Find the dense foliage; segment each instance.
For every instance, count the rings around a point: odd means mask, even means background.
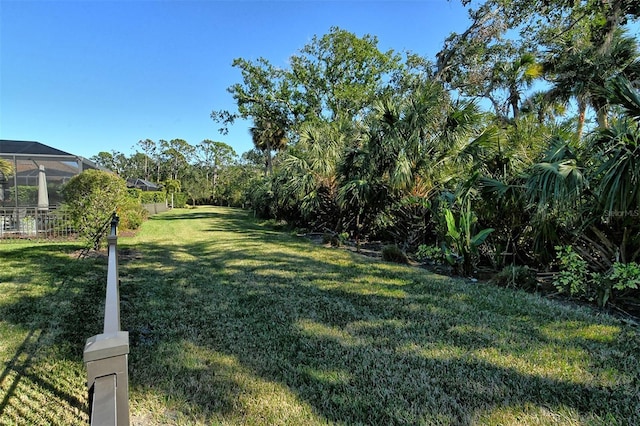
[[[462,275],[475,275],[480,268],[511,271],[525,265],[536,270],[564,270],[556,279],[558,290],[604,303],[633,293],[637,278],[633,265],[640,260],[640,93],[640,66],[637,36],[628,31],[627,24],[636,22],[640,11],[634,2],[489,0],[470,12],[471,24],[466,32],[448,37],[434,63],[410,52],[379,51],[375,36],[360,37],[336,27],[321,37],[315,37],[290,59],[290,68],[277,68],[264,58],[253,61],[238,58],[233,64],[242,72],[242,80],[228,89],[238,104],[237,112],[213,111],[212,118],[226,126],[238,118],[255,121],[254,143],[265,164],[264,177],[255,179],[248,196],[255,213],[302,228],[334,235],[346,234],[358,244],[373,239],[385,240],[412,254],[422,247],[435,247],[443,263]],[[584,276],[577,277],[569,265],[585,264]],[[568,246],[574,259],[566,265],[567,250]]]
[[[85,241],[94,248],[98,248],[102,239],[108,230],[108,225],[114,212],[120,216],[120,229],[137,229],[147,215],[137,198],[129,196],[127,191],[126,182],[115,174],[98,170],[87,170],[70,179],[62,189],[65,201],[63,209],[69,216],[74,228]]]

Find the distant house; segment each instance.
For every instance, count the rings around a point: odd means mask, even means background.
[[[140,189],[143,191],[161,191],[163,187],[147,180],[138,178],[139,179],[127,179],[127,188],[135,188]]]
[[[14,208],[35,207],[39,204],[38,197],[39,179],[45,179],[44,183],[48,193],[48,205],[52,208],[57,207],[62,201],[61,186],[74,176],[87,169],[100,169],[97,165],[89,160],[35,141],[0,140],[0,158],[7,160],[13,164],[14,172],[11,176],[4,176],[0,171],[0,208]]]

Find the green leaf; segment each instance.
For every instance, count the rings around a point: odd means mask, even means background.
[[[477,234],[471,238],[471,243],[473,247],[476,247],[482,244],[485,240],[494,230],[493,228],[488,228],[481,231]]]
[[[456,240],[460,238],[460,233],[458,229],[457,228],[455,219],[451,210],[449,209],[445,209],[444,211],[447,228],[448,232],[447,235]]]

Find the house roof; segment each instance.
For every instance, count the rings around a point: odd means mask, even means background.
[[[45,161],[74,162],[82,165],[82,169],[93,169],[106,170],[87,159],[49,146],[36,141],[0,140],[0,157],[30,160],[37,159],[39,163]]]
[[[127,185],[130,187],[145,187],[152,190],[160,190],[162,187],[159,185],[144,179],[138,178],[134,178],[136,179],[127,179]]]
[[[35,155],[44,155],[67,156],[74,156],[74,155],[35,141],[0,140],[0,154],[12,154]]]

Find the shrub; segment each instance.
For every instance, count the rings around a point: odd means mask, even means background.
[[[513,265],[507,265],[497,274],[492,278],[491,282],[496,285],[509,288],[517,288],[529,291],[535,290],[537,288],[537,284],[534,271],[525,266]]]
[[[612,287],[617,290],[636,289],[640,286],[640,265],[634,262],[626,263],[615,262],[607,277],[612,283]]]
[[[385,245],[382,249],[382,259],[386,261],[397,263],[406,264],[408,263],[408,259],[405,253],[396,245],[392,244],[393,245]]]
[[[596,301],[600,307],[604,307],[613,295],[614,291],[635,290],[640,286],[640,265],[634,262],[626,263],[614,262],[610,270],[604,273],[589,272],[587,263],[570,246],[556,247],[559,264],[561,269],[554,283],[558,291],[579,297],[583,297],[591,301]]]
[[[176,208],[185,208],[187,203],[188,197],[189,196],[185,193],[179,192],[173,194],[173,207]]]
[[[334,247],[340,247],[342,246],[347,242],[349,238],[349,234],[346,232],[341,232],[343,233],[334,234],[331,239],[331,245]]]
[[[145,204],[158,203],[162,203],[167,200],[167,196],[165,192],[159,191],[140,191],[140,199],[141,203]],[[175,203],[175,196],[174,201]]]
[[[22,206],[32,205],[36,205],[38,200],[38,186],[18,186],[18,204]],[[13,187],[10,188],[13,190]]]
[[[583,296],[587,294],[588,289],[587,282],[589,278],[587,264],[578,253],[574,251],[572,246],[555,246],[557,252],[556,256],[560,269],[558,274],[553,283],[559,292],[563,293],[567,293],[573,296]]]
[[[627,263],[615,262],[607,273],[603,274],[592,274],[592,279],[597,292],[597,301],[600,307],[604,307],[613,294],[614,290],[620,292],[627,290],[637,290],[640,285],[640,265],[634,262]]]
[[[262,226],[263,226],[276,230],[281,231],[290,229],[290,226],[287,221],[284,220],[268,219],[262,222]]]
[[[143,208],[139,200],[127,197],[118,210],[118,214],[120,219],[119,224],[119,228],[124,229],[133,230],[138,229],[148,216],[148,212]]]
[[[421,262],[430,261],[435,264],[440,265],[444,263],[445,259],[443,251],[440,247],[433,245],[420,245],[415,255],[416,259]]]
[[[129,197],[134,199],[139,200],[141,199],[142,190],[138,188],[128,188],[127,191],[127,193]]]
[[[85,239],[88,245],[93,245],[95,249],[99,247],[101,239],[109,227],[103,227],[109,220],[113,212],[122,206],[128,197],[126,183],[123,179],[112,173],[98,170],[87,170],[70,179],[62,190],[65,202],[64,209],[68,214],[74,227],[81,237]]]
[[[332,247],[340,247],[344,245],[348,241],[349,235],[346,231],[341,233],[323,233],[323,243],[325,244],[330,243]]]

